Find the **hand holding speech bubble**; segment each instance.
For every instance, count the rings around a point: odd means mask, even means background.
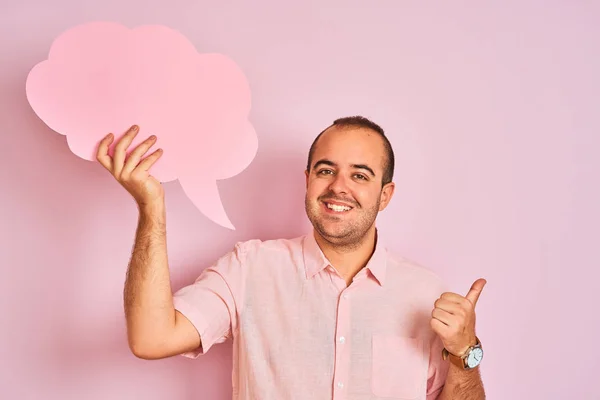
[[[217,180],[229,178],[242,172],[254,159],[258,146],[257,134],[248,119],[251,100],[249,85],[242,71],[232,60],[221,54],[200,54],[184,36],[174,30],[158,25],[139,26],[133,29],[112,22],[95,22],[76,26],[57,37],[51,47],[48,59],[36,65],[29,73],[26,84],[27,98],[35,113],[53,130],[67,137],[67,143],[72,152],[85,160],[94,161],[98,143],[109,131],[115,134],[114,145],[130,125],[137,124],[145,134],[137,136],[129,148],[129,152],[152,133],[158,137],[156,145],[165,151],[151,170],[151,174],[162,183],[178,179],[188,197],[211,220],[225,227],[234,228],[223,207],[217,187]]]

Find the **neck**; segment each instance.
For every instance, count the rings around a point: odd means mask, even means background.
[[[343,275],[349,285],[354,276],[367,264],[375,250],[377,238],[377,232],[374,225],[359,242],[346,245],[337,244],[327,240],[323,237],[315,230],[314,235],[318,245],[325,256],[339,273]]]

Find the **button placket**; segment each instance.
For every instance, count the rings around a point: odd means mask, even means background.
[[[347,383],[347,377],[349,376],[350,358],[349,338],[350,330],[350,305],[349,296],[345,289],[339,298],[338,304],[337,321],[336,328],[335,361],[334,382],[335,392],[343,393],[346,389]],[[337,399],[339,397],[333,396]]]

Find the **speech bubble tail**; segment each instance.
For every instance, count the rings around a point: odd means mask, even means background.
[[[201,212],[212,221],[228,229],[235,230],[234,226],[227,215],[222,202],[216,181],[206,182],[189,181],[185,179],[180,178],[180,182],[185,193]]]

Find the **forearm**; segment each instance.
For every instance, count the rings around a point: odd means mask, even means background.
[[[443,390],[437,400],[483,400],[486,398],[480,372],[480,367],[477,367],[471,370],[463,370],[451,363]]]
[[[152,206],[140,207],[138,225],[136,233],[135,244],[127,271],[124,292],[124,304],[129,345],[134,353],[144,352],[145,348],[152,347],[164,340],[169,332],[173,330],[175,323],[175,314],[173,303],[168,264],[166,241],[166,219],[164,202]]]

